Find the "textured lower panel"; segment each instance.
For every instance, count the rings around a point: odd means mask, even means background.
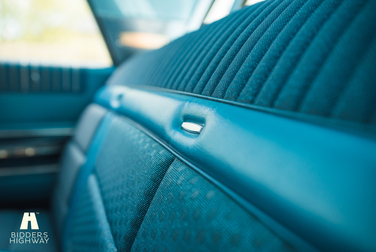
[[[70,239],[68,242],[67,251],[77,251],[81,252],[88,251],[104,251],[102,252],[111,251],[117,251],[106,216],[97,181],[95,175],[91,175],[88,180],[87,187],[84,193],[73,217],[73,221],[70,234]]]
[[[119,251],[129,251],[149,206],[165,173],[174,159],[172,155],[147,135],[129,124],[124,120],[116,117],[113,121],[108,134],[101,150],[97,158],[96,167],[95,171],[98,176],[98,180],[107,216],[115,242],[116,246]]]
[[[179,161],[175,160],[162,182],[151,204],[135,240],[132,251],[290,251],[295,250],[270,231],[256,218],[247,212],[234,202],[230,198],[201,176]]]

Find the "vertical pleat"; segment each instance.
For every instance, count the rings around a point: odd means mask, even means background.
[[[185,58],[185,61],[180,65],[180,69],[175,72],[175,76],[168,81],[172,84],[166,87],[171,87],[175,89],[183,90],[183,87],[179,88],[180,85],[185,86],[181,79],[188,74],[187,73],[191,68],[197,64],[202,57],[202,56],[206,54],[209,48],[208,45],[213,44],[218,38],[227,28],[227,24],[223,25],[220,23],[216,22],[210,30],[207,34],[201,34],[202,42],[198,43],[195,49],[191,51],[189,56]],[[194,61],[197,61],[195,65]],[[234,17],[231,18],[234,19]]]
[[[199,73],[194,74],[202,62],[208,62],[207,58],[211,56],[216,49],[226,35],[226,33],[230,33],[242,19],[248,15],[248,12],[244,12],[240,17],[233,15],[230,16],[228,21],[224,24],[221,22],[217,23],[220,28],[217,34],[211,34],[207,36],[207,40],[202,45],[202,50],[200,53],[196,53],[190,60],[191,60],[185,67],[184,71],[180,73],[178,82],[178,90],[185,90],[186,86],[190,82],[193,75],[198,79],[200,75]]]
[[[111,79],[109,83],[127,85],[147,85],[193,93],[280,110],[287,110],[305,114],[311,114],[367,124],[376,124],[376,77],[375,73],[376,35],[376,0],[267,0],[232,14],[225,18],[180,38],[160,49],[135,56],[120,66]]]
[[[247,103],[253,103],[257,95],[259,96],[258,103],[261,103],[268,107],[272,105],[272,102],[277,96],[298,63],[302,55],[309,46],[312,40],[335,10],[342,1],[343,0],[329,0],[321,4],[317,10],[315,10],[290,43],[285,50],[260,90],[259,94],[253,90],[252,84],[248,82],[237,100],[239,101]]]
[[[232,83],[226,93],[225,99],[238,100],[238,99],[248,103],[253,103],[266,81],[287,47],[291,42],[294,37],[301,28],[307,21],[312,14],[324,0],[310,0],[301,8],[281,32],[272,44],[265,55],[260,62],[245,85],[240,86],[237,93],[235,85]],[[263,91],[267,96],[273,92],[268,92],[268,87],[265,87]],[[263,99],[259,99],[258,103],[262,103]],[[239,92],[243,92],[240,96]]]
[[[306,0],[298,0],[293,2],[284,10],[259,39],[254,39],[253,35],[248,39],[247,44],[255,44],[251,42],[254,41],[256,43],[251,50],[244,46],[239,53],[239,55],[246,55],[247,50],[250,52],[242,64],[242,59],[240,59],[238,64],[241,66],[234,76],[233,71],[230,72],[230,74],[226,73],[214,91],[213,96],[219,98],[223,98],[226,92],[226,99],[232,100],[236,100],[240,92],[249,79],[252,74],[276,38],[295,14],[306,2]],[[233,61],[236,62],[238,57]],[[237,69],[238,65],[234,68]]]
[[[224,56],[227,52],[232,46],[234,42],[247,26],[251,22],[265,11],[262,7],[270,5],[273,2],[268,2],[260,6],[253,12],[248,15],[244,20],[240,18],[236,21],[230,27],[213,46],[211,46],[210,50],[205,57],[202,62],[200,62],[198,67],[184,90],[190,92],[201,93],[206,84],[213,72],[214,72]]]
[[[242,60],[248,55],[244,55],[244,51],[248,48],[251,49],[257,41],[250,41],[248,37],[252,36],[256,40],[262,36],[265,31],[273,21],[288,5],[291,1],[290,0],[286,1],[279,0],[274,2],[258,15],[238,36],[237,32],[230,37],[227,44],[229,49],[225,47],[220,50],[221,54],[218,54],[217,60],[211,63],[200,80],[193,92],[198,93],[198,92],[204,95],[211,95],[215,88],[226,72],[228,75],[235,74],[237,70],[236,67],[240,67]],[[241,54],[240,51],[243,47],[244,44],[245,46]],[[248,40],[251,43],[245,44]]]
[[[154,79],[159,79],[156,83],[157,86],[161,87],[165,87],[165,83],[170,72],[172,72],[176,64],[171,65],[171,61],[175,63],[178,62],[180,58],[181,59],[194,47],[195,43],[193,43],[194,41],[194,36],[187,36],[184,40],[180,40],[176,43],[180,45],[174,50],[170,52],[167,52],[159,58],[164,59],[163,62],[157,62],[158,67],[155,73],[155,75]]]
[[[372,123],[372,116],[376,111],[375,107],[376,95],[376,39],[374,38],[370,49],[365,53],[362,61],[354,71],[353,77],[351,79],[346,85],[336,104],[331,111],[331,116],[335,118],[366,123],[368,122]]]
[[[204,42],[206,37],[205,34],[217,32],[214,26],[213,29],[208,29],[208,27],[204,27],[204,28],[190,36],[189,43],[187,46],[181,48],[174,56],[177,60],[172,60],[176,63],[171,66],[171,65],[167,67],[164,71],[163,80],[163,87],[168,88],[172,87],[177,74],[181,71],[183,66],[186,62],[192,55],[192,52],[198,51],[200,47]]]
[[[343,36],[332,50],[330,56],[322,66],[319,73],[314,76],[315,80],[307,91],[305,92],[304,97],[300,105],[299,110],[306,113],[328,116],[347,83],[354,73],[354,70],[361,61],[367,52],[376,33],[376,1],[374,1],[360,11]]]
[[[345,0],[342,4],[326,23],[322,29],[313,40],[307,50],[302,56],[294,71],[280,93],[275,103],[275,107],[291,110],[297,110],[300,103],[315,77],[323,66],[324,63],[333,51],[333,49],[349,26],[360,11],[363,8],[365,1],[361,1]],[[289,92],[289,90],[294,90],[294,92]]]

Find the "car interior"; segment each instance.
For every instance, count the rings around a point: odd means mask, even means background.
[[[6,251],[326,251],[376,251],[376,0],[267,0],[263,1],[179,0],[87,0],[114,64],[104,67],[76,66],[0,61],[0,251]]]

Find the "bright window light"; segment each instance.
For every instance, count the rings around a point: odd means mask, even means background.
[[[248,6],[255,4],[259,2],[262,2],[266,0],[246,0],[245,4],[243,5]]]
[[[218,20],[228,15],[231,11],[234,4],[235,0],[216,0],[213,4],[208,13],[204,21],[202,22],[205,24],[209,24]]]

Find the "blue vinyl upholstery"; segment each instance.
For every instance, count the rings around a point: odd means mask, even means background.
[[[95,175],[90,175],[90,176],[87,182],[87,187],[82,195],[82,198],[79,205],[74,214],[73,219],[72,228],[70,232],[70,239],[67,251],[77,251],[81,252],[90,251],[97,251],[110,252],[117,251],[115,245],[103,204],[103,201]]]
[[[87,107],[80,117],[76,129],[73,139],[68,144],[64,151],[60,165],[60,172],[55,185],[51,206],[57,234],[61,236],[69,206],[69,199],[79,170],[86,160],[86,153],[94,135],[103,118],[105,115],[106,111],[103,107],[93,104]]]
[[[85,194],[88,199],[98,196],[90,201],[79,201],[71,216],[73,225],[68,225],[72,250],[114,248],[120,251],[145,250],[246,250],[253,246],[257,250],[281,250],[302,249],[295,240],[281,234],[289,232],[284,229],[274,232],[267,217],[257,220],[252,213],[260,210],[315,247],[324,250],[366,250],[375,246],[372,238],[374,220],[369,214],[375,205],[369,194],[373,187],[371,183],[366,182],[357,188],[357,193],[347,196],[360,204],[350,206],[342,190],[344,186],[357,184],[362,176],[373,177],[374,159],[369,155],[374,147],[374,142],[318,127],[312,127],[323,136],[328,134],[344,143],[356,142],[372,148],[347,159],[347,163],[338,160],[339,155],[347,153],[351,146],[338,147],[331,158],[324,158],[325,153],[309,148],[324,145],[312,136],[308,141],[311,145],[303,146],[299,141],[299,128],[308,130],[309,126],[286,120],[273,134],[262,131],[273,127],[272,121],[279,121],[278,117],[260,116],[266,120],[254,123],[254,132],[243,133],[250,128],[235,128],[239,138],[247,136],[259,145],[244,150],[253,152],[238,157],[241,146],[231,145],[224,134],[215,135],[218,122],[221,129],[240,114],[240,108],[223,108],[226,113],[211,103],[207,108],[186,98],[167,97],[167,104],[156,93],[137,100],[137,91],[122,92],[117,86],[128,85],[137,88],[155,87],[222,101],[248,105],[252,108],[269,108],[269,112],[289,111],[299,117],[309,115],[317,119],[355,125],[365,125],[374,130],[376,102],[375,75],[372,66],[376,65],[375,51],[376,31],[376,0],[353,1],[349,0],[269,0],[242,10],[175,41],[160,49],[133,57],[117,69],[109,81],[108,93],[101,93],[96,101],[116,112],[127,116],[149,130],[157,139],[167,137],[167,145],[189,160],[194,161],[195,168],[225,187],[229,196],[181,163],[170,153],[143,133],[115,115],[98,153],[90,162],[94,165]],[[201,137],[188,136],[178,130],[184,119],[206,125]],[[199,221],[201,215],[210,214],[210,208],[222,209],[217,218],[220,224],[207,219]],[[191,176],[197,178],[197,184],[183,181],[177,186],[170,182]],[[360,176],[352,175],[356,167],[355,163],[363,154]],[[220,145],[226,140],[232,148],[233,159],[227,158],[227,146]],[[211,201],[199,194],[200,190],[217,195]],[[94,246],[88,239],[90,233],[102,240]],[[358,206],[369,206],[363,215],[355,217],[359,211]],[[93,208],[106,213],[106,219],[99,217]],[[279,168],[287,173],[274,171],[277,178],[266,172]],[[90,223],[87,229],[79,229],[77,223]],[[285,141],[284,133],[289,134],[297,141]],[[254,204],[256,208],[241,208],[248,204]],[[237,165],[251,157],[251,161],[243,165]],[[251,125],[252,117],[242,120]],[[218,227],[227,231],[217,235]],[[233,216],[233,220],[226,219],[226,213]],[[92,223],[106,223],[102,228]],[[221,120],[230,110],[235,112]],[[290,124],[297,128],[282,128]],[[337,146],[333,140],[328,146]],[[205,134],[217,137],[208,139]],[[241,198],[234,201],[237,193]],[[318,203],[313,206],[310,199]],[[268,246],[260,242],[267,240]]]
[[[175,160],[163,180],[152,202],[132,247],[132,251],[249,251],[293,251],[295,250],[262,225],[256,217],[248,213],[217,188],[179,160]]]
[[[291,111],[300,115],[307,114],[342,122],[346,121],[376,126],[376,104],[375,71],[371,66],[376,65],[376,27],[376,0],[363,0],[359,1],[347,0],[268,0],[239,11],[223,19],[179,39],[160,49],[134,57],[120,66],[110,79],[111,84],[150,86],[186,92],[261,107],[272,108],[274,112]]]
[[[371,251],[375,248],[376,220],[373,216],[376,209],[376,199],[371,192],[375,191],[376,143],[373,138],[368,138],[358,132],[344,131],[263,112],[190,96],[154,90],[144,90],[121,86],[107,86],[95,97],[97,102],[145,127],[150,134],[156,136],[198,171],[207,175],[209,180],[216,184],[253,213],[257,209],[262,210],[262,214],[256,211],[258,217],[270,226],[279,229],[281,224],[285,229],[280,235],[285,234],[289,230],[324,250],[359,251]],[[202,132],[198,135],[189,133],[182,129],[182,123],[187,121],[204,125]],[[302,247],[300,251],[309,251]]]
[[[173,160],[173,156],[152,140],[140,131],[130,126],[122,120],[116,117],[112,120],[107,134],[100,147],[93,172],[92,179],[99,182],[90,182],[78,204],[77,210],[73,209],[76,213],[72,214],[73,223],[68,236],[68,251],[81,251],[86,247],[90,248],[91,241],[90,236],[93,232],[99,233],[104,231],[97,231],[96,229],[102,229],[104,225],[99,226],[93,224],[83,228],[81,223],[95,223],[91,219],[95,221],[102,221],[94,216],[95,213],[87,214],[90,209],[95,207],[106,214],[105,218],[111,230],[111,236],[114,242],[112,246],[116,246],[119,251],[128,251],[132,245],[140,225],[151,201],[167,169]],[[96,201],[103,201],[104,210],[101,210]],[[97,198],[94,198],[93,194],[97,194]],[[94,199],[88,201],[87,197]],[[99,240],[104,238],[99,235]],[[101,193],[96,193],[97,189]],[[91,208],[89,204],[94,205]]]
[[[296,119],[307,115],[317,119],[374,130],[376,123],[376,0],[267,0],[232,14],[225,18],[179,39],[160,49],[135,56],[119,67],[80,120],[75,135],[64,152],[52,202],[52,219],[63,251],[315,251],[374,251],[376,234],[375,165],[376,143],[373,134],[307,123]],[[9,228],[17,227],[21,213],[2,211],[0,215],[1,224]],[[201,134],[190,134],[180,126],[186,121],[204,125]],[[0,245],[4,249],[34,251],[31,247],[10,247],[1,240]],[[282,111],[296,115],[293,119],[274,114]],[[51,224],[48,213],[42,223]],[[8,229],[0,229],[0,235],[7,234]]]
[[[132,127],[119,118],[115,118],[109,130],[109,133],[97,158],[95,173],[98,178],[98,182],[102,195],[108,221],[117,247],[119,251],[128,251],[132,245],[136,235],[152,199],[166,171],[172,162],[174,157],[149,137],[144,134],[139,130]]]
[[[244,251],[251,247],[255,248],[260,247],[260,251],[277,249],[282,251],[291,251],[290,245],[271,232],[255,217],[250,214],[217,188],[182,163],[153,139],[119,116],[114,116],[96,159],[95,167],[88,179],[85,190],[82,194],[77,207],[73,209],[72,223],[68,231],[66,251],[101,251],[160,250],[164,250],[160,245],[146,242],[153,237],[153,230],[166,231],[168,235],[164,240],[157,237],[154,242],[158,243],[171,244],[167,249],[171,251],[182,250],[207,250],[228,249]],[[179,242],[173,244],[178,238],[172,234],[178,231],[196,236],[182,248]],[[204,216],[212,214],[212,222],[200,221],[201,227],[206,227],[205,234],[198,233],[195,228],[200,228],[197,217],[197,212],[202,212]],[[170,218],[176,213],[170,214],[170,210],[183,211],[186,217],[180,216],[174,220]],[[160,223],[153,223],[150,216],[158,215]],[[171,198],[173,193],[178,201],[164,200]],[[218,236],[219,229],[228,229],[223,232]],[[212,236],[219,241],[211,243]],[[187,220],[191,220],[190,226],[185,224]],[[144,222],[145,215],[149,216]],[[169,175],[165,176],[167,169]],[[217,211],[213,216],[213,211]]]

